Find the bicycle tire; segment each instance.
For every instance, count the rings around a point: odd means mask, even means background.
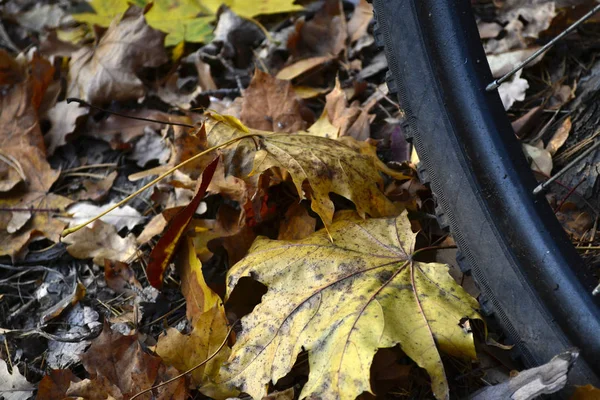
[[[471,271],[482,293],[480,300],[482,311],[492,314],[513,342],[519,355],[527,366],[540,365],[567,348],[577,347],[581,350],[580,357],[569,373],[569,382],[580,385],[590,383],[598,385],[600,373],[600,302],[590,294],[596,281],[582,267],[582,261],[542,195],[537,197],[531,193],[536,183],[506,115],[497,91],[487,92],[484,87],[493,80],[479,36],[469,0],[373,0],[376,23],[375,39],[384,49],[388,62],[388,87],[397,97],[405,113],[404,129],[406,137],[415,147],[420,159],[418,168],[421,178],[430,185],[436,202],[436,212],[441,225],[449,228],[459,248],[458,262],[462,269]]]

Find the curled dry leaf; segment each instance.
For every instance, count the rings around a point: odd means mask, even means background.
[[[571,130],[572,126],[571,117],[567,116],[551,138],[546,147],[546,149],[552,156],[563,146],[567,139]]]
[[[359,1],[355,8],[352,16],[348,22],[347,26],[349,41],[352,43],[356,41],[366,34],[368,27],[370,23],[373,18],[373,9],[372,5],[365,0],[359,0]]]
[[[240,118],[242,122],[251,128],[267,131],[292,133],[306,128],[306,122],[302,117],[303,100],[295,93],[290,82],[278,79],[256,68],[252,81],[248,88],[244,91],[242,107]]]
[[[531,164],[531,169],[534,171],[539,172],[546,176],[550,176],[553,166],[552,156],[548,150],[534,146],[529,144],[523,143],[523,150],[526,156]]]
[[[143,67],[157,67],[168,61],[163,44],[164,40],[164,34],[149,27],[146,23],[141,9],[131,7],[120,21],[114,21],[95,47],[85,46],[74,54],[69,64],[68,87],[68,96],[81,98],[91,103],[100,104],[112,101],[122,101],[141,98],[145,93],[143,83],[136,75]]]
[[[326,106],[325,104],[326,116],[330,122],[339,129],[338,137],[345,136],[350,136],[358,140],[367,140],[370,136],[370,124],[376,115],[369,115],[368,110],[362,107],[356,102],[349,106],[344,90],[342,90],[339,79],[336,79],[336,86],[326,97]]]
[[[290,174],[300,199],[311,198],[311,207],[321,218],[326,226],[330,225],[333,218],[334,204],[329,197],[329,193],[335,193],[353,201],[359,214],[363,217],[367,214],[374,217],[396,215],[399,210],[386,198],[381,190],[383,182],[382,178],[372,158],[359,153],[350,147],[338,141],[309,135],[293,134],[279,134],[246,129],[237,119],[209,116],[206,123],[208,144],[214,146],[234,138],[250,134],[257,136],[243,140],[228,148],[223,149],[224,164],[234,176],[241,177],[252,175],[257,177],[268,169],[276,167],[283,168]],[[305,181],[308,186],[304,187]]]
[[[309,351],[310,374],[300,396],[325,399],[352,399],[364,392],[370,392],[369,371],[376,349],[400,345],[403,351],[430,374],[434,396],[439,399],[449,399],[448,385],[439,351],[463,358],[476,358],[472,333],[459,323],[465,318],[480,318],[475,310],[479,305],[448,275],[448,267],[444,264],[415,262],[412,258],[416,235],[412,233],[406,212],[396,218],[362,220],[352,213],[343,212],[329,229],[333,243],[329,239],[328,233],[322,230],[300,241],[275,241],[260,237],[254,243],[248,256],[230,269],[227,280],[228,296],[242,277],[251,277],[267,286],[268,290],[261,303],[241,321],[243,328],[219,379],[222,385],[235,387],[257,399],[265,396],[268,382],[276,382],[290,371],[302,349]]]
[[[114,226],[101,221],[95,221],[91,227],[86,227],[63,238],[62,241],[67,244],[67,250],[73,257],[81,259],[88,259],[92,258],[94,263],[98,265],[104,265],[104,260],[107,259],[115,261],[128,262],[135,256],[137,248],[135,238],[131,234],[124,238],[121,237]]]
[[[207,285],[202,274],[202,266],[196,255],[192,242],[189,238],[182,243],[177,262],[181,276],[182,291],[186,299],[187,315],[193,327],[192,332],[188,335],[181,334],[176,328],[170,328],[158,340],[155,351],[167,365],[171,365],[181,372],[186,371],[204,361],[221,346],[228,333],[228,323],[221,299]],[[229,347],[224,346],[217,355],[201,367],[194,370],[191,375],[193,384],[200,387],[200,391],[210,397],[223,398],[237,394],[236,390],[221,392],[212,382],[218,373],[220,366],[228,359],[230,352]]]

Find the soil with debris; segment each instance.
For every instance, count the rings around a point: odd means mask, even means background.
[[[277,0],[231,2],[231,9],[216,1],[74,0],[0,0],[0,397],[8,400],[80,398],[151,399],[249,397],[218,383],[218,376],[243,328],[235,321],[254,312],[268,289],[248,275],[231,291],[229,270],[254,251],[260,236],[275,240],[308,240],[324,232],[335,235],[335,219],[351,212],[389,218],[393,210],[407,210],[418,247],[444,246],[423,260],[450,264],[450,274],[470,299],[480,295],[475,283],[455,265],[452,237],[437,226],[431,192],[417,180],[414,152],[402,135],[402,109],[385,85],[386,59],[373,40],[372,6],[364,0],[291,1]],[[600,116],[600,24],[593,18],[498,90],[534,173],[542,181],[568,164],[597,139]],[[501,76],[592,8],[596,2],[583,0],[472,0],[482,38],[494,76]],[[600,263],[600,148],[590,154],[549,189],[548,201],[596,277]],[[482,322],[474,318],[465,329],[478,359],[441,354],[446,380],[453,398],[465,398],[486,386],[507,382],[494,390],[515,390],[508,378],[523,367],[511,357],[504,335],[489,321],[490,338],[484,339]],[[267,142],[261,137],[235,144],[234,149],[198,155],[233,138],[260,131],[307,135],[344,144],[353,158],[373,168],[378,189],[346,183],[327,162],[325,145],[309,142],[286,145],[298,151],[291,159],[303,168],[312,148],[325,168],[313,160],[304,180],[290,164],[263,155]],[[399,346],[379,350],[370,366],[371,393],[359,390],[360,397],[423,399],[433,397],[431,371],[419,368]],[[298,399],[316,365],[299,346],[288,369],[268,386],[268,399]],[[70,235],[63,233],[114,207],[112,211]],[[594,398],[598,389],[585,387],[578,398]],[[367,194],[379,204],[369,206],[363,197]],[[208,176],[215,154],[221,157]],[[322,189],[327,199],[317,202]]]

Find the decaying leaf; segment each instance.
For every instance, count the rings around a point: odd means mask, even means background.
[[[51,370],[40,382],[38,386],[37,400],[51,400],[62,399],[66,397],[66,393],[69,387],[71,382],[78,382],[81,380],[75,376],[71,370],[67,369],[62,369],[58,370]]]
[[[28,382],[15,366],[12,373],[9,373],[7,364],[4,360],[0,359],[0,397],[6,400],[21,400],[27,398],[32,395],[33,391],[35,390],[35,386]]]
[[[51,187],[58,177],[60,172],[51,169],[42,151],[38,148],[26,145],[3,148],[0,154],[4,155],[8,154],[16,160],[15,164],[20,168],[25,178],[24,189],[11,191],[0,197],[0,205],[5,211],[0,213],[0,255],[9,255],[14,258],[23,255],[23,249],[30,241],[39,236],[43,236],[54,242],[58,242],[62,231],[66,224],[53,216],[64,212],[66,207],[71,204],[71,200],[50,192]]]
[[[477,301],[466,293],[449,275],[447,265],[417,262],[412,259],[416,235],[412,233],[406,212],[396,218],[363,220],[345,211],[329,229],[333,242],[329,241],[328,233],[322,230],[300,241],[274,241],[261,237],[256,240],[247,256],[228,272],[227,289],[228,296],[242,277],[251,277],[267,286],[268,291],[254,311],[242,319],[243,329],[219,378],[220,384],[235,387],[257,399],[265,396],[268,382],[276,382],[290,371],[302,349],[309,353],[310,374],[300,396],[327,399],[353,399],[361,393],[370,391],[369,372],[373,357],[378,348],[392,347],[399,343],[404,352],[429,373],[434,394],[439,399],[449,399],[448,386],[438,349],[457,357],[476,358],[472,334],[459,323],[465,318],[479,318]]]
[[[359,1],[354,10],[354,12],[351,18],[348,22],[347,27],[349,40],[351,43],[356,41],[366,34],[369,24],[373,18],[373,9],[372,5],[365,0],[359,0]]]
[[[290,80],[299,76],[306,72],[311,70],[325,63],[334,59],[334,57],[330,55],[320,56],[303,59],[283,68],[277,73],[276,78],[284,80]]]
[[[143,83],[136,74],[144,67],[157,67],[169,61],[163,46],[164,34],[149,27],[146,23],[141,9],[131,7],[120,21],[114,21],[95,47],[85,46],[74,54],[69,64],[68,87],[68,96],[81,98],[91,103],[101,104],[111,101],[121,101],[140,98],[145,94]]]
[[[151,252],[147,270],[148,280],[153,287],[158,288],[162,287],[162,282],[166,268],[173,257],[181,239],[200,203],[204,196],[212,178],[219,160],[218,156],[206,167],[202,174],[202,179],[197,192],[189,204],[173,217],[165,232]]]
[[[381,192],[382,178],[371,157],[360,154],[348,146],[338,141],[309,135],[293,134],[277,134],[246,129],[247,133],[243,130],[243,125],[239,122],[230,122],[222,117],[218,121],[213,114],[207,121],[207,138],[210,146],[214,146],[236,137],[251,134],[260,136],[240,141],[235,147],[223,149],[225,166],[233,176],[244,177],[250,175],[258,176],[270,168],[277,167],[285,169],[291,176],[301,199],[310,198],[312,208],[328,227],[333,219],[334,205],[329,197],[329,193],[335,193],[353,201],[359,214],[363,217],[367,214],[374,217],[397,215],[398,210]],[[257,152],[254,140],[259,143]]]
[[[295,92],[290,82],[278,79],[256,68],[252,81],[244,93],[240,118],[242,122],[251,128],[267,131],[290,133],[306,129],[306,122],[302,117],[302,100]]]
[[[106,323],[101,335],[93,341],[91,346],[81,357],[82,364],[90,375],[90,378],[77,383],[72,383],[67,392],[68,396],[89,398],[88,395],[95,395],[91,398],[105,398],[109,395],[117,399],[127,399],[140,392],[177,375],[176,371],[164,364],[160,358],[144,352],[138,340],[137,335],[125,336],[112,330]],[[187,396],[185,378],[181,378],[138,398],[148,400],[153,398],[160,399],[184,400]]]
[[[553,135],[546,146],[546,150],[552,155],[553,155],[563,146],[567,139],[572,128],[572,124],[571,117],[567,116]]]
[[[120,236],[114,226],[101,221],[95,221],[90,227],[86,227],[63,238],[62,241],[68,245],[67,250],[74,258],[87,259],[91,258],[96,265],[104,265],[104,260],[107,259],[115,261],[128,262],[135,257],[137,247],[135,237],[130,234],[124,238]]]
[[[358,140],[367,140],[370,136],[370,124],[375,116],[368,114],[368,110],[356,103],[349,105],[345,93],[342,89],[338,78],[336,80],[336,86],[326,97],[325,113],[331,124],[339,129],[338,133],[338,137],[345,136],[351,136]]]
[[[286,212],[285,217],[281,222],[279,229],[278,240],[298,240],[303,239],[313,233],[314,233],[316,225],[316,219],[309,215],[304,205],[297,203],[289,207]]]

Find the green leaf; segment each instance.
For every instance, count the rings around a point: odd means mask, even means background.
[[[94,9],[95,13],[88,13],[74,14],[73,17],[76,21],[89,24],[90,26],[97,25],[104,27],[108,27],[113,19],[120,17],[129,7],[127,0],[93,0],[88,4]]]
[[[165,40],[165,46],[173,46],[183,41],[190,42],[205,42],[210,39],[213,29],[211,23],[214,19],[214,15],[206,15],[206,8],[202,7],[199,1],[193,0],[156,0],[151,8],[145,16],[148,24],[152,27],[168,34]]]

